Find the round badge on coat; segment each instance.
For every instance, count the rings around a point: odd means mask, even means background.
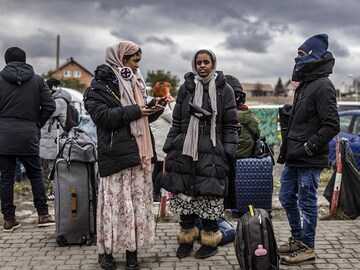
[[[123,67],[122,69],[121,67],[120,73],[121,77],[125,80],[130,80],[133,74],[133,73],[131,69],[127,67]]]

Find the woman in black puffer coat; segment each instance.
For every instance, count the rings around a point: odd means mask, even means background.
[[[163,149],[167,153],[166,172],[163,177],[163,187],[175,195],[171,203],[171,209],[180,214],[181,222],[181,229],[178,235],[180,245],[177,251],[177,257],[184,257],[189,256],[198,233],[194,225],[197,217],[202,219],[203,229],[201,233],[202,246],[195,254],[195,258],[206,258],[215,254],[222,235],[217,224],[218,219],[224,211],[223,199],[227,192],[227,186],[228,158],[234,158],[236,149],[237,137],[236,128],[237,122],[234,92],[227,83],[222,72],[216,71],[216,57],[210,50],[200,50],[195,55],[192,61],[193,72],[185,74],[185,83],[180,87],[173,113],[173,123]],[[205,109],[205,113],[200,111]]]
[[[98,142],[98,158],[99,172],[101,177],[98,194],[97,219],[97,242],[99,257],[98,259],[103,269],[116,269],[116,264],[112,253],[126,252],[126,269],[139,269],[137,258],[137,249],[153,245],[155,235],[155,225],[153,215],[151,164],[153,152],[149,123],[161,114],[161,111],[157,113],[152,109],[145,107],[146,95],[145,83],[140,73],[139,64],[142,54],[140,47],[128,40],[107,48],[105,60],[107,64],[98,66],[90,87],[84,94],[84,100],[85,106],[97,128]]]

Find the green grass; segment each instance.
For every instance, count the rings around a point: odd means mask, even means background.
[[[31,190],[30,182],[29,184],[27,180],[26,182],[19,182],[21,183],[15,182],[14,189],[14,194],[18,196],[27,196],[32,195]]]
[[[326,187],[326,186],[328,183],[330,179],[334,172],[334,169],[330,168],[327,168],[323,170],[320,176],[320,187]]]

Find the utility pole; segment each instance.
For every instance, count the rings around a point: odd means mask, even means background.
[[[57,35],[57,41],[56,56],[56,72],[59,68],[59,62],[60,46],[60,37],[61,36]]]

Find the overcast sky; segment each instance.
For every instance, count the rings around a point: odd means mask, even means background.
[[[216,54],[218,61],[218,69],[238,77],[241,82],[254,83],[260,82],[274,85],[280,76],[284,82],[290,78],[297,49],[308,37],[320,33],[327,33],[329,37],[329,48],[336,60],[333,74],[330,76],[336,87],[353,82],[349,75],[360,76],[360,4],[358,0],[222,0],[155,0],[151,1],[141,0],[42,0],[0,0],[0,69],[5,65],[3,55],[8,47],[19,46],[27,52],[27,60],[39,74],[56,69],[56,37],[60,34],[60,66],[68,58],[72,57],[91,72],[95,70],[96,66],[104,63],[105,48],[122,40],[130,40],[139,44],[144,52],[140,68],[145,78],[148,70],[160,70],[169,71],[183,80],[183,75],[191,69],[190,61],[196,50],[205,48],[210,49]]]

